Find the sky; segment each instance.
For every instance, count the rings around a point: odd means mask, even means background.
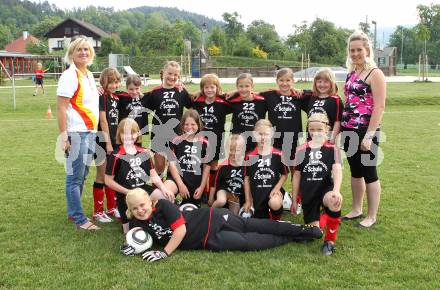
[[[241,15],[240,22],[248,25],[254,20],[261,19],[274,25],[280,36],[284,37],[293,32],[293,25],[299,25],[304,21],[310,23],[318,17],[333,22],[336,26],[351,29],[357,29],[360,21],[364,22],[367,16],[369,22],[376,21],[379,39],[382,31],[394,29],[397,25],[412,26],[418,23],[416,6],[420,4],[429,5],[440,0],[409,0],[401,1],[369,0],[353,1],[343,0],[339,1],[317,0],[300,1],[284,0],[269,0],[266,5],[264,1],[238,0],[203,0],[131,0],[127,1],[115,0],[96,1],[90,0],[77,0],[73,1],[59,0],[48,0],[48,2],[54,4],[63,9],[69,9],[75,7],[86,7],[92,5],[106,7],[114,7],[117,11],[142,6],[153,6],[172,7],[204,15],[221,21],[223,12],[237,12]],[[40,0],[30,0],[36,2]]]

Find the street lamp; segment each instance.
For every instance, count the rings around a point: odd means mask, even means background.
[[[201,34],[202,38],[201,36],[201,50],[204,52],[205,51],[204,46],[205,39],[205,35],[207,31],[207,24],[205,23],[202,24]]]
[[[373,20],[372,23],[374,26],[374,46],[373,46],[375,50],[377,47],[377,22]]]

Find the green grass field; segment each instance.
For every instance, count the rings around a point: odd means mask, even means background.
[[[65,178],[63,167],[55,159],[55,143],[58,133],[56,120],[45,119],[47,107],[50,103],[55,117],[55,87],[48,88],[45,96],[32,97],[33,88],[19,89],[17,96],[17,111],[12,110],[11,89],[0,89],[0,154],[1,166],[0,192],[2,196],[0,221],[0,289],[192,289],[196,288],[239,289],[440,289],[438,270],[440,266],[439,241],[440,199],[438,195],[440,186],[440,117],[439,84],[388,84],[389,103],[384,116],[382,130],[387,137],[381,146],[385,158],[379,169],[383,190],[382,200],[377,223],[372,229],[356,229],[353,222],[342,223],[335,255],[323,258],[319,251],[322,241],[300,244],[291,244],[267,251],[246,253],[213,253],[205,251],[178,251],[167,260],[154,264],[143,262],[140,257],[123,257],[117,250],[123,239],[118,222],[106,225],[97,233],[78,232],[67,219],[64,188]],[[91,168],[83,198],[84,211],[90,216],[93,207],[91,188],[96,170]],[[348,212],[351,202],[348,166],[345,161],[342,193],[345,199],[343,213]],[[301,218],[293,218],[286,214],[285,219],[302,222]],[[269,85],[258,85],[256,90],[261,90]],[[196,86],[190,86],[190,90],[195,90]]]

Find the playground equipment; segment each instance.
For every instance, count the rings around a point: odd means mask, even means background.
[[[122,75],[126,75],[137,74],[131,67],[130,64],[130,60],[129,55],[125,54],[109,54],[109,67],[116,68]]]

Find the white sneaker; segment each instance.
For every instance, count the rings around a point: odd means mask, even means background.
[[[299,215],[302,213],[302,204],[300,203],[298,203],[296,209],[296,214]]]
[[[116,218],[119,219],[121,218],[121,216],[117,208],[114,208],[109,210],[108,209],[107,214]]]
[[[101,223],[109,223],[113,221],[105,212],[98,212],[100,213],[96,213],[93,215],[93,219]]]

